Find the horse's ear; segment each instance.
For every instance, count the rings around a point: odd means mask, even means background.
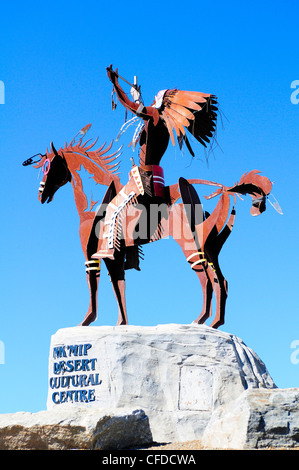
[[[50,146],[51,144],[51,149],[56,157],[57,155],[58,157],[58,154],[54,146],[53,142],[51,142]]]

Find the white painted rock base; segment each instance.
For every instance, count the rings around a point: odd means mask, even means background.
[[[86,409],[114,409],[125,408],[142,409],[148,417],[153,438],[156,442],[184,441],[202,438],[205,430],[215,411],[220,407],[224,407],[238,399],[245,389],[270,388],[276,388],[265,366],[255,353],[238,338],[233,335],[221,332],[202,325],[187,325],[167,324],[154,327],[126,326],[76,327],[59,330],[52,338],[50,350],[49,373],[48,410],[73,410],[84,405]]]
[[[125,326],[81,327],[62,329],[52,336],[50,349],[47,411],[36,413],[20,413],[0,415],[0,449],[124,449],[147,445],[154,441],[158,443],[197,440],[208,449],[236,449],[297,448],[299,444],[299,389],[277,389],[262,360],[236,336],[199,325],[178,325],[170,324],[153,327]]]

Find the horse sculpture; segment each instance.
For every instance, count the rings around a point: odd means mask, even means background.
[[[216,310],[215,317],[210,326],[216,329],[224,323],[227,283],[221,271],[218,258],[221,249],[232,230],[235,217],[235,206],[230,212],[230,197],[236,202],[236,195],[249,194],[252,198],[251,215],[258,215],[264,211],[266,199],[272,187],[270,180],[255,170],[243,175],[238,183],[230,187],[221,184],[199,179],[187,180],[180,178],[177,184],[163,188],[163,205],[159,198],[149,197],[140,177],[138,166],[133,166],[126,187],[121,184],[117,170],[120,150],[109,155],[113,143],[93,150],[96,143],[89,140],[83,143],[83,137],[88,126],[81,130],[82,137],[76,142],[74,138],[70,144],[56,150],[52,142],[50,151],[46,150],[46,154],[38,154],[38,160],[34,161],[32,157],[25,161],[24,165],[34,164],[35,168],[42,168],[43,176],[39,190],[39,199],[42,204],[52,201],[55,192],[67,183],[71,181],[76,205],[80,220],[79,232],[81,244],[86,260],[85,264],[90,295],[90,305],[81,325],[88,325],[97,319],[97,295],[101,258],[103,258],[111,279],[119,310],[117,325],[128,324],[125,299],[125,270],[133,268],[139,270],[140,246],[170,236],[180,245],[189,264],[198,277],[203,291],[203,309],[194,322],[203,323],[211,316],[212,297],[214,292],[216,300]],[[99,209],[94,210],[96,203],[92,199],[89,208],[79,171],[82,165],[96,182],[108,187]],[[219,196],[219,201],[211,214],[204,212],[198,196],[192,184],[210,185],[219,188],[206,199]],[[153,216],[153,208],[157,209]],[[152,179],[148,184],[153,184]],[[176,202],[181,198],[182,202]]]

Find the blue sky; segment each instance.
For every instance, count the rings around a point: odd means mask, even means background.
[[[298,139],[299,105],[291,102],[291,83],[299,78],[297,51],[298,35],[298,1],[211,2],[191,1],[185,5],[181,2],[144,2],[130,5],[126,1],[54,2],[8,2],[1,6],[0,57],[0,80],[5,84],[5,104],[0,105],[1,204],[1,270],[0,339],[5,351],[4,364],[0,364],[0,412],[38,411],[46,408],[48,358],[51,335],[61,328],[75,326],[84,318],[88,304],[88,293],[78,231],[78,218],[70,185],[64,187],[55,196],[51,204],[43,206],[36,200],[40,180],[36,169],[22,167],[23,160],[38,152],[44,152],[51,142],[58,148],[69,142],[84,125],[92,123],[88,137],[99,138],[100,144],[115,138],[124,120],[124,109],[111,110],[111,88],[105,69],[110,63],[119,68],[119,73],[130,80],[137,74],[145,103],[150,105],[157,90],[174,87],[217,94],[223,115],[223,127],[219,120],[217,138],[219,145],[207,166],[201,146],[194,142],[196,157],[191,163],[189,155],[170,145],[162,161],[167,184],[174,184],[179,177],[208,179],[231,185],[245,172],[256,169],[274,181],[273,193],[285,213],[281,216],[268,204],[267,211],[256,219],[250,216],[250,197],[238,202],[235,228],[221,254],[221,267],[229,283],[226,322],[220,330],[237,335],[262,358],[277,385],[283,388],[299,386],[299,366],[296,351],[290,347],[299,341],[297,249],[298,215]],[[200,285],[174,240],[164,240],[144,247],[145,258],[139,272],[127,271],[127,304],[130,324],[191,323],[201,311],[202,295]],[[117,308],[108,277],[103,268],[99,288],[99,316],[95,325],[115,325],[117,318]],[[125,184],[131,164],[128,132],[119,143],[124,144],[121,167],[121,180]],[[196,187],[200,197],[210,193],[209,188]],[[98,200],[103,197],[105,188],[98,186]],[[213,209],[214,200],[207,203],[207,210]]]

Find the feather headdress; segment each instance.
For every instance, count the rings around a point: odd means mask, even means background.
[[[169,89],[167,90],[161,90],[157,95],[153,107],[157,108],[161,118],[164,122],[168,130],[173,146],[175,143],[174,130],[181,149],[184,142],[193,157],[195,155],[186,134],[186,128],[205,148],[211,140],[215,132],[216,128],[218,106],[217,99],[215,95],[198,92],[192,92],[175,89]]]

